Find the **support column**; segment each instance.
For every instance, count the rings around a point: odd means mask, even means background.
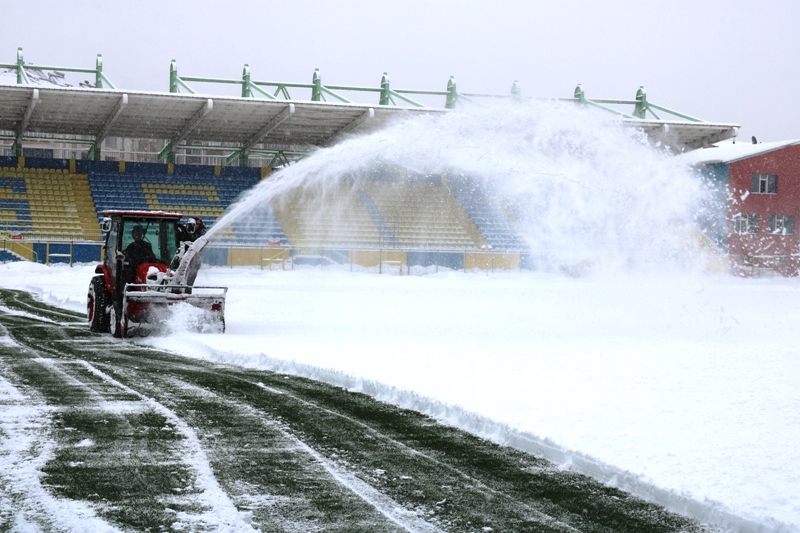
[[[313,74],[312,81],[312,91],[311,100],[315,102],[322,101],[322,91],[321,76],[318,68],[316,68]]]
[[[635,108],[633,114],[636,118],[642,119],[646,119],[646,114],[648,107],[646,96],[643,86],[640,86],[636,94],[636,101]]]
[[[379,105],[390,105],[390,99],[391,95],[390,84],[389,80],[388,73],[384,72],[381,81],[381,89],[380,96]]]
[[[457,103],[458,99],[458,95],[456,86],[456,82],[454,76],[451,76],[448,81],[447,86],[447,94],[445,107],[448,109],[454,109]]]
[[[35,108],[39,102],[39,90],[35,88],[32,91],[31,97],[25,114],[16,132],[16,137],[12,147],[13,154],[18,157],[22,156],[23,154],[22,140]]]
[[[101,146],[108,133],[127,105],[128,101],[128,94],[124,93],[120,98],[115,107],[109,115],[95,136],[95,140],[89,150],[88,157],[94,160],[99,161],[101,157]]]
[[[178,74],[176,60],[172,59],[170,65],[170,72],[169,93],[179,93],[178,84]]]
[[[250,72],[249,68],[249,64],[245,64],[243,69],[242,78],[242,90],[241,94],[243,98],[252,98],[251,81]]]
[[[17,51],[16,73],[17,75],[17,84],[20,85],[24,84],[27,85],[29,84],[26,73],[25,74],[23,55],[23,50],[20,46]]]
[[[517,79],[513,81],[511,89],[512,101],[518,102],[522,100],[521,87]]]
[[[581,84],[578,84],[574,92],[574,98],[577,99],[580,104],[584,104],[586,100],[585,98],[585,94]]]
[[[102,74],[103,66],[102,59],[102,55],[98,53],[96,61],[96,79],[95,88],[100,89],[104,88],[103,85]]]

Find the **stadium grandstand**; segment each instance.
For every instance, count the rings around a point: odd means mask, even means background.
[[[27,260],[45,263],[98,261],[102,252],[101,212],[109,209],[171,211],[199,217],[210,227],[243,192],[271,176],[274,169],[291,164],[314,147],[332,145],[346,133],[376,131],[395,117],[424,113],[445,113],[464,102],[496,95],[460,93],[451,77],[445,91],[393,90],[385,73],[378,88],[325,86],[316,70],[310,84],[253,81],[246,65],[240,81],[179,76],[174,60],[170,69],[169,93],[146,93],[118,90],[104,74],[100,55],[93,70],[26,65],[19,49],[16,63],[0,67],[0,260]],[[313,190],[295,191],[263,207],[256,224],[234,224],[217,235],[204,261],[220,265],[290,266],[304,261],[323,265],[333,263],[377,267],[445,266],[451,268],[523,268],[532,264],[531,255],[515,229],[514,219],[489,193],[474,185],[471,177],[457,174],[415,175],[401,168],[362,176],[355,191],[345,175],[337,191],[329,192],[336,202],[315,203]],[[564,100],[603,109],[677,151],[689,150],[735,136],[738,125],[705,122],[651,103],[641,87],[633,100],[590,100],[578,85],[573,97]],[[197,94],[189,83],[240,85],[241,96],[209,96]],[[94,82],[66,83],[64,72],[94,75]],[[378,96],[377,104],[354,103],[351,95],[372,92]],[[444,107],[429,107],[417,101],[426,98],[444,98]],[[311,93],[306,99],[290,97],[289,89]],[[507,98],[523,100],[516,82]],[[613,108],[620,105],[634,106],[630,114]],[[671,115],[674,120],[662,120],[656,113]]]

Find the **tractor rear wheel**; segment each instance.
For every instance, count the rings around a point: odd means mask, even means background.
[[[87,320],[91,331],[101,333],[109,331],[109,318],[106,313],[106,309],[110,302],[111,297],[106,288],[103,275],[98,275],[93,277],[90,283],[87,296]]]

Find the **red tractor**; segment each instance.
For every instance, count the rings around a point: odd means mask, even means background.
[[[110,332],[116,337],[145,336],[159,329],[170,319],[169,307],[176,304],[190,304],[198,318],[193,324],[201,329],[225,332],[224,312],[227,287],[194,287],[193,282],[201,262],[201,253],[207,242],[193,224],[179,225],[183,214],[154,211],[104,211],[99,214],[103,216],[102,229],[106,234],[103,261],[96,269],[88,289],[87,312],[90,329],[95,332]]]

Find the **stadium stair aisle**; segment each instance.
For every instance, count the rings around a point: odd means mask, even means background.
[[[382,241],[392,248],[397,245],[397,240],[394,234],[389,228],[379,210],[366,191],[359,189],[357,192],[361,201],[364,205],[373,221],[380,233]]]

